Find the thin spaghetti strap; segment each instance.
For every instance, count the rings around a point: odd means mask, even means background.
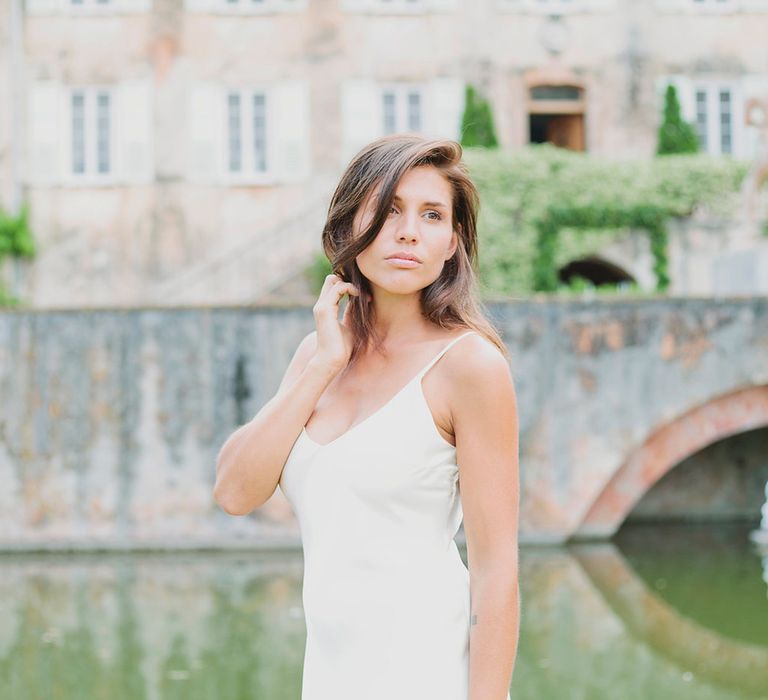
[[[437,354],[419,373],[417,376],[419,380],[442,356],[452,346],[461,339],[476,332],[475,330],[471,330],[463,334],[452,340],[441,350]]]

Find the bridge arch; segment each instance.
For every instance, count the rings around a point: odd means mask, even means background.
[[[588,280],[596,286],[608,284],[630,283],[636,281],[634,277],[622,267],[599,255],[589,255],[571,261],[558,270],[559,281],[567,284],[573,277],[578,276]]]
[[[637,448],[614,474],[593,502],[572,536],[576,538],[610,537],[615,533],[638,501],[664,475],[689,456],[718,441],[743,432],[768,426],[768,386],[742,388],[719,396],[686,412],[652,432],[642,445]]]

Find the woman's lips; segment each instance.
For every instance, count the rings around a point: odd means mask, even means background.
[[[421,263],[415,260],[393,257],[389,257],[385,261],[397,267],[412,268],[419,266]]]

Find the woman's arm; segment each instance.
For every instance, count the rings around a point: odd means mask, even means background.
[[[285,373],[277,392],[259,411],[253,419],[233,432],[220,449],[216,465],[216,479],[213,491],[214,500],[230,515],[244,515],[265,503],[275,491],[285,463],[292,447],[321,395],[337,371],[313,359],[317,343],[317,334],[314,330],[301,341]]]
[[[518,575],[518,523],[519,499],[518,421],[516,395],[510,369],[506,359],[495,346],[479,337],[462,346],[462,354],[455,353],[452,363],[451,414],[455,436],[470,578],[471,601],[469,655],[469,700],[506,700],[513,672],[519,636],[520,602]]]

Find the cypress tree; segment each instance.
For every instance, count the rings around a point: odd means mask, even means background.
[[[666,87],[663,115],[663,119],[658,131],[658,138],[657,155],[681,153],[696,153],[699,149],[698,138],[694,126],[682,119],[680,105],[675,86],[670,84]]]
[[[478,95],[474,87],[468,84],[465,89],[465,104],[461,126],[461,139],[460,143],[464,146],[480,146],[488,148],[496,148],[498,145],[491,108],[489,101]]]

